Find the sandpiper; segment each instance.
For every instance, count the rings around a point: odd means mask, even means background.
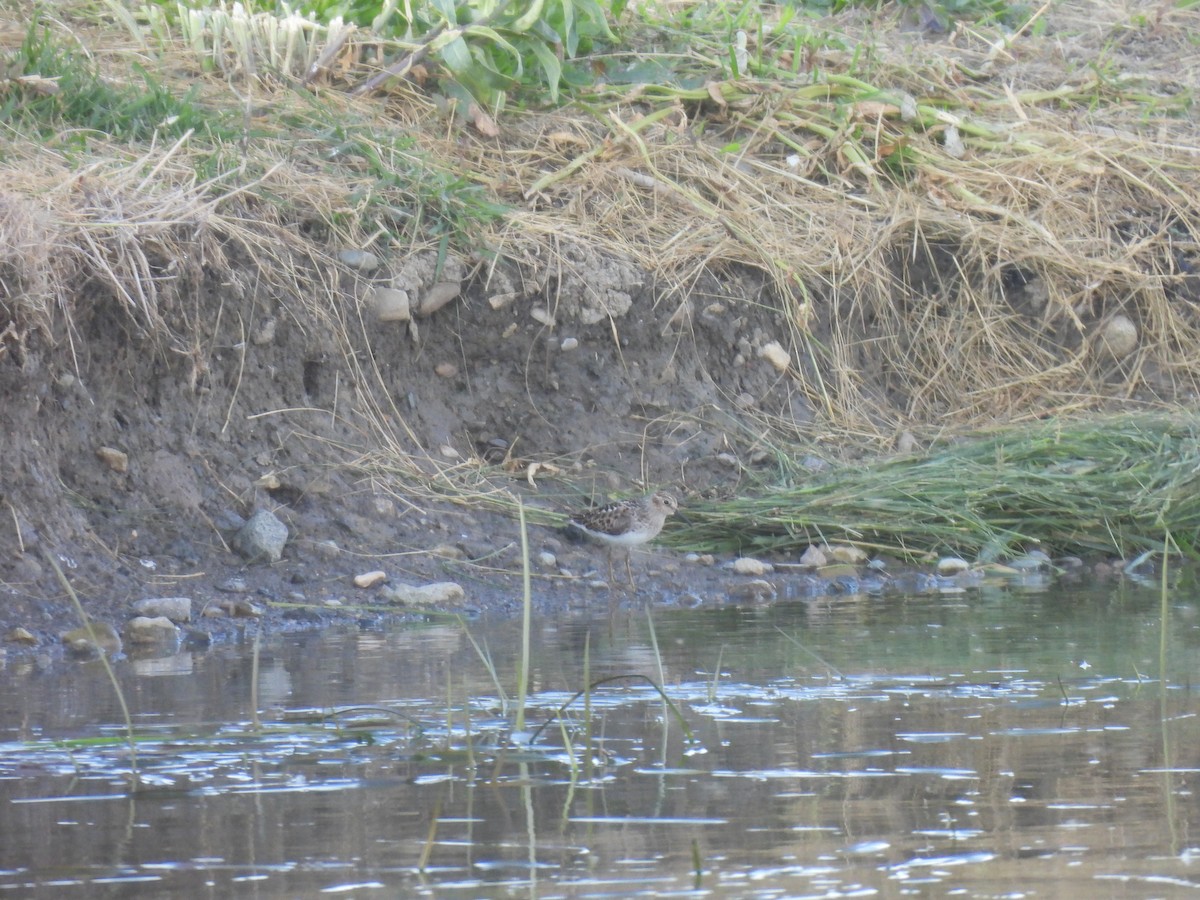
[[[678,509],[677,500],[671,495],[660,491],[641,498],[627,499],[581,512],[571,518],[570,524],[607,545],[609,549],[608,567],[610,585],[613,579],[612,566],[612,552],[615,547],[622,546],[627,548],[648,542],[660,533],[667,517],[673,515]],[[627,551],[625,563],[630,585],[635,586]]]

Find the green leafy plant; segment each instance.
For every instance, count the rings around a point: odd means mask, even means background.
[[[391,77],[409,75],[417,63],[425,63],[446,90],[495,110],[514,92],[545,92],[554,103],[565,80],[563,62],[590,53],[598,44],[617,40],[609,24],[622,14],[626,0],[612,0],[604,6],[599,0],[429,0],[401,4],[396,0],[310,0],[295,5],[254,3],[232,7],[156,1],[142,12],[157,33],[164,22],[173,24],[205,64],[229,72],[255,75],[265,71],[308,80],[336,59],[351,79],[371,73],[357,49],[371,45],[371,58],[381,44],[391,63],[367,83],[375,88]]]

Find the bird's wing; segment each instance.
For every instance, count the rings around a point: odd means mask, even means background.
[[[627,505],[618,503],[586,511],[575,517],[574,521],[586,529],[595,533],[611,535],[620,535],[630,530],[633,522],[632,512]]]

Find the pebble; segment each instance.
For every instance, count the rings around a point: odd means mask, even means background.
[[[560,351],[565,352],[571,351],[577,349],[579,345],[579,340],[573,337],[570,337],[563,339],[560,345]]]
[[[402,605],[423,607],[430,606],[459,605],[465,598],[465,590],[455,582],[439,582],[418,586],[410,585],[402,583],[385,587],[382,592],[384,598],[390,602]]]
[[[435,373],[440,377],[445,378],[451,378],[457,375],[459,370],[457,366],[450,362],[441,362],[436,365],[434,369]]]
[[[773,585],[763,579],[756,579],[751,581],[737,584],[729,588],[727,595],[730,600],[745,602],[770,602],[776,600],[777,592]]]
[[[378,268],[380,264],[379,258],[369,251],[353,248],[349,248],[339,252],[338,257],[341,262],[349,267],[364,272],[371,272]]]
[[[121,648],[121,639],[115,628],[110,624],[103,622],[92,622],[89,626],[77,628],[62,634],[61,639],[70,651],[81,656],[96,656],[101,651],[110,654],[118,653]]]
[[[238,599],[236,600],[223,601],[222,605],[227,613],[232,616],[238,618],[257,618],[263,616],[263,610],[257,605],[246,599]]]
[[[250,592],[251,588],[245,579],[240,576],[233,576],[217,584],[215,589],[227,593],[233,593],[238,594]]]
[[[1110,357],[1115,360],[1123,359],[1128,356],[1137,348],[1139,340],[1138,329],[1134,322],[1125,315],[1116,314],[1104,326],[1100,336],[1100,349]]]
[[[409,296],[407,291],[395,288],[388,288],[376,286],[372,288],[368,298],[378,320],[382,322],[404,322],[411,320],[411,312]]]
[[[122,451],[117,449],[105,446],[101,446],[95,451],[98,458],[112,471],[123,474],[127,472],[128,468],[128,455]]]
[[[771,341],[761,347],[758,352],[758,356],[766,360],[779,372],[785,372],[791,367],[791,361],[790,356],[779,343],[775,341]]]
[[[354,576],[353,581],[356,586],[360,588],[371,588],[387,581],[387,573],[381,570],[376,570]]]
[[[457,282],[439,282],[432,285],[422,297],[416,314],[426,318],[459,296],[461,292],[461,284]]]
[[[735,573],[740,575],[757,576],[761,576],[769,573],[773,571],[773,565],[757,559],[745,557],[741,557],[733,561],[731,567]]]
[[[825,566],[828,560],[826,554],[818,547],[814,545],[810,545],[805,551],[800,558],[800,564],[817,568]]]
[[[39,642],[36,636],[28,630],[19,626],[11,629],[5,636],[5,640],[10,642],[29,645],[35,645]]]
[[[170,645],[179,642],[179,633],[174,623],[165,616],[150,617],[146,616],[137,616],[125,624],[124,631],[126,640],[132,645]]]
[[[557,558],[555,554],[549,551],[541,551],[537,557],[538,566],[544,569],[554,569],[557,565]]]
[[[943,576],[956,575],[969,569],[970,565],[966,560],[956,557],[944,557],[938,560],[937,567],[938,574]]]
[[[824,550],[828,557],[836,562],[853,565],[858,565],[867,562],[868,555],[861,549],[852,545],[825,545]]]
[[[133,610],[137,616],[153,618],[163,617],[174,623],[187,622],[191,620],[192,614],[192,599],[187,597],[167,597],[163,598],[149,598],[136,601],[131,604]]]
[[[234,537],[232,543],[235,550],[250,562],[268,561],[273,563],[280,560],[289,535],[288,527],[269,510],[261,509],[256,511]]]

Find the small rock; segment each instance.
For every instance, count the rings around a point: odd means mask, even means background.
[[[246,580],[240,576],[234,576],[219,582],[216,586],[216,590],[228,593],[236,593],[234,594],[248,593],[251,589]]]
[[[763,561],[752,558],[742,557],[733,561],[731,565],[732,570],[739,575],[760,576],[767,574],[773,571],[773,566]]]
[[[5,636],[5,640],[10,642],[28,645],[36,645],[38,641],[37,637],[32,633],[26,629],[18,626],[11,629]]]
[[[945,557],[938,560],[937,567],[937,571],[939,575],[947,576],[959,574],[969,569],[971,565],[966,561],[957,557]]]
[[[255,486],[268,491],[273,491],[277,490],[282,486],[282,482],[276,474],[272,473],[268,473],[258,478],[255,482]]]
[[[817,568],[825,566],[828,561],[826,554],[818,547],[814,545],[810,545],[802,555],[799,560],[801,565],[809,566]]]
[[[417,586],[402,584],[384,587],[382,594],[388,601],[402,605],[423,607],[436,606],[457,605],[465,599],[465,592],[461,586],[453,582],[441,582]]]
[[[150,617],[146,616],[137,616],[126,623],[124,630],[126,639],[131,645],[168,645],[177,643],[179,639],[179,632],[174,623],[165,616]]]
[[[356,269],[365,273],[373,271],[379,267],[380,261],[376,255],[368,251],[352,248],[340,251],[338,257],[341,262],[351,268]]]
[[[555,554],[549,551],[544,550],[539,553],[537,557],[538,566],[544,569],[554,569],[557,565],[557,558]]]
[[[858,565],[866,562],[868,558],[867,554],[859,548],[851,545],[826,545],[823,549],[828,557],[837,562],[852,565]]]
[[[417,314],[422,317],[427,317],[459,296],[461,292],[461,284],[457,282],[439,282],[432,285],[421,298]]]
[[[466,555],[460,547],[449,544],[439,544],[431,549],[429,553],[440,558],[456,560],[464,559]]]
[[[264,561],[277,563],[282,557],[282,553],[289,536],[288,528],[274,514],[267,510],[257,510],[234,537],[232,543],[235,550],[250,562]]]
[[[228,600],[221,604],[227,614],[236,618],[258,618],[262,616],[263,612],[262,608],[250,601],[243,598],[244,599]]]
[[[127,472],[128,468],[128,455],[120,450],[105,446],[101,446],[95,451],[98,458],[110,469],[115,472],[123,474]]]
[[[459,370],[457,366],[450,362],[441,362],[436,365],[434,369],[435,373],[440,377],[445,378],[451,378],[457,375]]]
[[[151,598],[135,601],[132,605],[133,611],[139,616],[152,618],[163,617],[175,623],[187,622],[191,620],[192,610],[192,600],[187,597],[169,597],[165,598]]]
[[[370,588],[385,582],[388,576],[386,572],[379,570],[375,570],[354,576],[353,581],[356,586],[360,588]]]
[[[330,539],[313,542],[311,547],[312,552],[315,557],[325,560],[330,560],[338,557],[342,555],[342,550],[336,542]]]
[[[758,351],[758,356],[766,360],[779,372],[785,372],[791,367],[791,361],[790,356],[777,341],[771,341],[761,347]]]
[[[516,292],[506,292],[489,296],[488,302],[493,310],[499,310],[509,305],[521,295]]]
[[[549,311],[541,307],[533,307],[530,311],[530,316],[539,323],[548,327],[553,327],[556,321]]]
[[[579,341],[573,337],[569,337],[562,340],[560,344],[560,351],[565,352],[571,351],[577,349],[579,345]]]
[[[408,292],[400,289],[380,287],[376,286],[371,289],[369,300],[379,321],[384,322],[394,321],[399,322],[409,321],[412,317]]]
[[[1137,348],[1139,340],[1138,329],[1134,322],[1125,315],[1116,314],[1106,323],[1101,332],[1099,342],[1099,349],[1113,359],[1118,360],[1123,359],[1128,356]]]
[[[754,580],[734,585],[727,592],[729,599],[741,602],[768,602],[776,600],[777,592],[773,585],[761,579]]]
[[[72,653],[83,656],[94,656],[102,652],[113,655],[121,650],[121,639],[115,628],[110,624],[103,622],[93,622],[86,626],[74,629],[61,635],[62,641]]]

